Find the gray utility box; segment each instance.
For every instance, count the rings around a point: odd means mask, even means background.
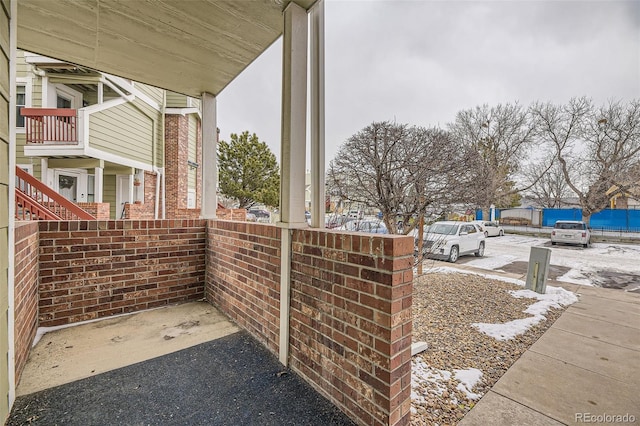
[[[546,283],[548,275],[550,258],[551,254],[551,248],[532,247],[531,249],[528,267],[526,285],[526,289],[532,290],[541,294],[544,294],[546,290]]]

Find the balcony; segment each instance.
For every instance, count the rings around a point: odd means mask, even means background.
[[[25,119],[25,125],[26,141],[28,145],[78,145],[77,114],[77,109],[55,108],[21,108],[20,113]]]

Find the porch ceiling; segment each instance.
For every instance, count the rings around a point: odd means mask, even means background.
[[[19,0],[18,5],[18,48],[149,84],[192,96],[200,96],[203,91],[216,95],[280,36],[283,30],[282,12],[291,1],[308,10],[317,0],[188,0],[123,1],[113,0]]]

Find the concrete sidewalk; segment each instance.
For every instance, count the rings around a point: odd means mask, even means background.
[[[560,286],[578,294],[580,300],[568,308],[534,345],[529,348],[465,417],[459,424],[463,426],[488,425],[568,425],[585,423],[598,424],[624,423],[629,424],[640,424],[640,295],[618,290],[598,288],[550,281],[549,285]],[[494,275],[503,275],[489,271],[483,272]]]

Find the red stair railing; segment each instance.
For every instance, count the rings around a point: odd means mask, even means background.
[[[15,211],[16,219],[21,220],[96,220],[96,218],[72,202],[68,200],[25,171],[16,166]]]

